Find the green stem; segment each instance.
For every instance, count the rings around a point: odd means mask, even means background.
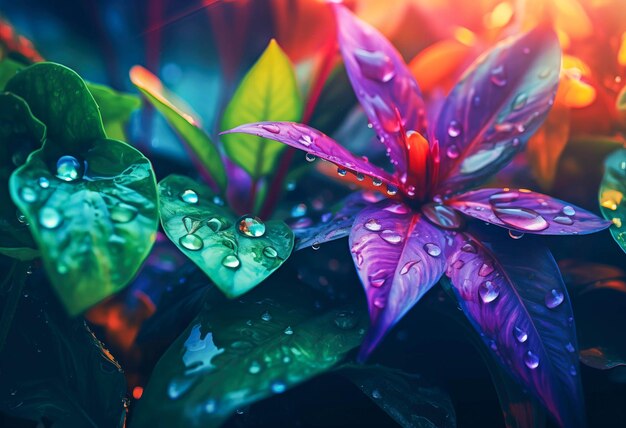
[[[12,324],[13,319],[16,312],[19,301],[20,300],[25,283],[28,267],[28,263],[16,262],[8,276],[7,281],[11,281],[12,284],[7,297],[0,320],[0,354],[3,349]]]

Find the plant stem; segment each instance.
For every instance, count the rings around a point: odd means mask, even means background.
[[[0,320],[0,354],[4,347],[20,299],[27,275],[28,263],[20,262],[15,262],[11,271],[9,274],[9,280],[12,284],[7,297]]]

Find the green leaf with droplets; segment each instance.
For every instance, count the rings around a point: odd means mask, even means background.
[[[225,190],[227,183],[227,175],[219,151],[205,131],[201,129],[197,115],[184,103],[166,89],[158,78],[143,67],[135,66],[130,70],[130,78],[133,83],[153,106],[159,111],[184,142],[194,153],[197,157],[201,168],[205,169],[221,191]]]
[[[158,208],[155,176],[150,163],[139,151],[122,142],[105,138],[97,105],[82,79],[68,68],[50,63],[39,63],[24,69],[9,82],[6,87],[26,100],[34,115],[46,125],[48,133],[43,147],[31,154],[25,164],[15,170],[9,179],[9,190],[13,201],[25,217],[42,256],[50,280],[69,313],[75,315],[121,289],[133,278],[154,242],[158,225]]]
[[[36,246],[24,221],[19,221],[20,215],[10,196],[8,185],[9,178],[16,167],[24,162],[31,151],[40,147],[45,136],[45,126],[31,114],[29,107],[24,100],[11,93],[1,93],[0,98],[0,235],[0,254],[24,260],[33,258],[37,256]]]
[[[254,291],[242,299],[227,301],[222,297],[210,299],[203,310],[161,358],[155,369],[135,412],[132,422],[135,428],[180,426],[193,427],[216,427],[237,409],[282,392],[330,369],[345,358],[348,352],[359,345],[369,323],[365,302],[362,298],[344,307],[324,300],[318,307],[313,303],[321,297],[308,287],[289,278],[279,278]]]
[[[243,124],[264,121],[300,121],[302,112],[302,101],[297,84],[293,67],[287,56],[273,39],[260,58],[243,79],[226,109],[221,124],[222,131],[231,129]],[[281,143],[252,135],[238,134],[224,134],[222,138],[224,149],[231,159],[242,167],[255,179],[273,172],[277,161],[285,146]]]
[[[103,85],[92,83],[87,83],[88,88],[98,105],[106,133],[109,138],[121,140],[126,140],[126,135],[125,128],[133,111],[137,110],[141,106],[141,102],[138,96],[119,92]]]
[[[247,229],[240,227],[240,220],[230,212],[209,188],[183,176],[171,175],[159,183],[161,223],[168,237],[180,250],[203,270],[227,296],[233,298],[245,293],[253,288],[281,266],[291,253],[294,243],[294,234],[284,222],[275,220],[264,223],[253,224]],[[251,219],[255,219],[250,216],[243,216]]]
[[[626,149],[619,149],[608,156],[605,161],[605,169],[599,192],[600,209],[604,217],[608,220],[614,223],[609,229],[615,240],[625,252],[626,250],[626,200],[625,196],[626,192]]]

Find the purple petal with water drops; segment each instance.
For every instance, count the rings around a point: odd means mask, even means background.
[[[422,135],[427,136],[424,105],[419,88],[402,57],[393,46],[379,31],[355,17],[348,9],[340,5],[334,5],[337,22],[339,44],[347,72],[354,90],[375,131],[388,150],[391,161],[399,171],[403,172],[407,170],[406,150],[403,142],[402,129],[419,131]]]
[[[588,211],[555,198],[542,194],[523,189],[510,189],[486,188],[465,193],[446,201],[446,205],[451,206],[469,216],[522,233],[530,233],[546,235],[572,235],[593,233],[608,228],[611,223]]]
[[[342,171],[368,176],[380,183],[384,183],[396,187],[396,180],[388,173],[382,169],[372,164],[365,159],[354,155],[331,138],[319,131],[305,125],[291,122],[260,122],[249,124],[245,124],[221,133],[242,133],[254,135],[277,141],[306,152],[309,160],[318,157],[337,165]]]
[[[558,85],[560,65],[560,47],[556,36],[552,30],[543,27],[539,27],[523,35],[504,40],[480,58],[468,69],[446,99],[438,118],[434,132],[441,146],[440,181],[438,192],[445,195],[465,189],[485,180],[508,164],[515,154],[523,149],[527,141],[542,123],[550,108]]]
[[[296,239],[295,247],[295,251],[310,247],[315,247],[326,242],[342,238],[349,235],[356,216],[360,212],[367,206],[380,201],[383,197],[380,193],[374,192],[357,192],[351,194],[338,203],[334,209],[322,214],[318,222],[313,223],[307,218],[301,218],[292,223],[287,223],[292,229]]]
[[[438,228],[429,222],[420,214],[400,203],[385,199],[362,210],[356,218],[349,239],[349,243],[352,255],[367,296],[371,321],[371,328],[361,348],[360,358],[364,359],[370,354],[391,327],[438,281],[445,269],[445,258],[447,231]]]
[[[531,239],[511,243],[506,233],[497,229],[490,231],[482,225],[455,237],[455,249],[448,258],[448,266],[446,274],[451,280],[453,290],[463,311],[480,335],[492,354],[509,373],[540,400],[562,427],[580,427],[585,425],[584,410],[578,360],[576,333],[569,297],[557,266],[548,249]]]

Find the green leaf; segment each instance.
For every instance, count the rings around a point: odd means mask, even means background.
[[[1,93],[0,98],[0,158],[0,253],[22,259],[27,259],[36,254],[35,245],[25,222],[17,220],[22,218],[11,199],[8,186],[8,179],[16,167],[24,162],[31,151],[40,147],[45,136],[46,129],[44,125],[32,115],[28,106],[23,99],[9,93]]]
[[[623,197],[626,192],[626,149],[618,149],[606,158],[604,174],[600,187],[599,194],[600,210],[605,218],[613,223],[609,230],[616,241],[625,252],[626,250],[626,199]]]
[[[260,222],[254,226],[259,236],[248,236],[240,230],[240,220],[223,205],[208,188],[186,177],[173,175],[159,182],[161,222],[168,237],[179,249],[205,272],[228,297],[234,298],[252,289],[278,268],[289,256],[293,248],[294,240],[293,232],[283,221]],[[246,218],[255,219],[250,216],[243,216]]]
[[[73,71],[65,66],[48,62],[42,62],[30,66],[17,73],[7,84],[5,90],[13,93],[24,99],[35,117],[45,124],[47,128],[47,138],[56,140],[56,145],[61,149],[68,152],[82,149],[84,144],[88,144],[93,140],[106,138],[99,111],[93,97],[87,88],[85,82]]]
[[[136,66],[131,69],[130,76],[133,83],[145,96],[148,101],[162,114],[170,125],[195,154],[200,162],[200,167],[205,168],[218,187],[223,192],[227,184],[227,178],[225,168],[218,149],[213,143],[208,135],[200,128],[199,121],[189,107],[179,100],[165,88],[158,78],[143,67]]]
[[[126,381],[121,368],[88,328],[83,319],[70,319],[51,294],[43,277],[36,272],[28,277],[26,287],[22,293],[4,352],[0,353],[0,413],[35,421],[47,420],[41,425],[59,427],[103,427],[122,428],[125,420]]]
[[[405,428],[428,428],[432,427],[447,428],[456,427],[456,417],[453,405],[450,398],[444,391],[429,384],[419,375],[410,374],[402,371],[381,366],[346,365],[338,371],[350,380],[377,405],[400,425]]]
[[[213,299],[162,357],[155,368],[134,416],[134,427],[176,426],[201,427],[216,427],[237,409],[286,390],[328,370],[344,359],[348,352],[359,345],[368,324],[368,317],[364,300],[342,307],[322,305],[322,310],[314,305],[317,296],[307,287],[283,278],[254,291],[244,299],[225,302],[223,298]]]
[[[260,58],[246,75],[239,86],[224,113],[220,130],[228,130],[242,124],[263,121],[299,121],[302,113],[302,102],[292,65],[286,55],[273,39]],[[280,154],[286,146],[281,143],[246,134],[224,134],[222,138],[224,149],[231,159],[242,167],[255,179],[273,172]]]
[[[0,88],[4,89],[7,83],[18,71],[22,70],[25,66],[18,62],[8,58],[0,60]]]
[[[99,108],[106,133],[109,138],[121,140],[125,140],[126,136],[125,127],[133,111],[139,108],[141,104],[139,97],[135,95],[118,92],[106,86],[93,83],[87,83],[87,87],[93,96]]]

